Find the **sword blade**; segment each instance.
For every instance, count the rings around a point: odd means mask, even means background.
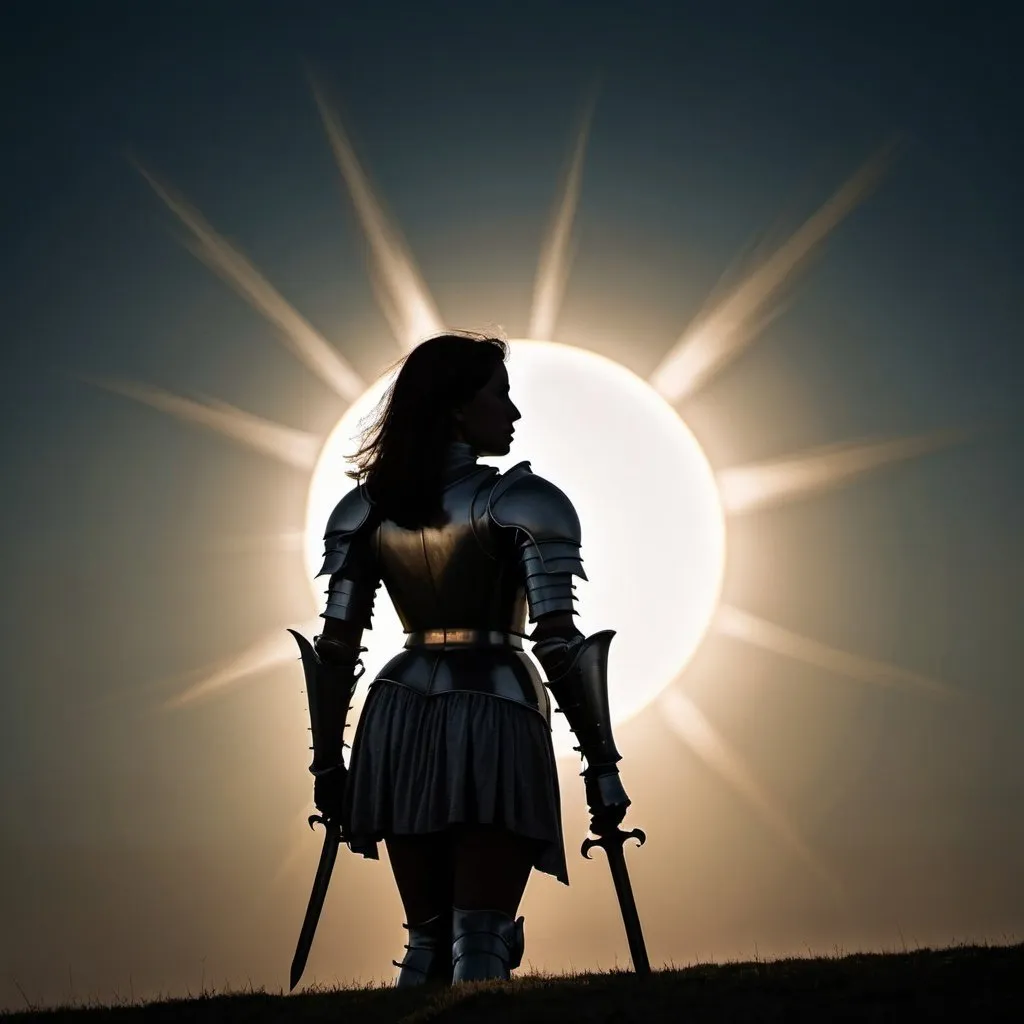
[[[639,975],[649,975],[651,970],[640,921],[624,855],[624,842],[633,837],[641,846],[647,840],[643,829],[635,828],[627,832],[617,828],[612,832],[593,838],[584,839],[580,853],[589,860],[592,847],[601,846],[606,853],[633,963],[635,973]]]
[[[606,849],[610,869],[624,924],[628,944],[635,972],[639,975],[646,975],[650,973],[650,965],[638,912],[625,860],[623,846],[619,844],[609,844]]]
[[[304,970],[325,900],[341,839],[340,826],[323,817],[314,815],[309,819],[311,828],[316,821],[325,825],[325,836],[320,858],[290,971],[290,991],[294,989]]]

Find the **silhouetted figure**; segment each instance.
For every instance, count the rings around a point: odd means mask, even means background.
[[[611,831],[622,821],[629,801],[618,778],[616,751],[607,714],[606,660],[608,632],[586,639],[574,625],[573,576],[584,579],[579,519],[567,496],[521,463],[504,474],[477,462],[478,456],[508,454],[519,413],[510,397],[503,340],[453,333],[429,339],[410,352],[353,459],[358,486],[342,499],[327,522],[323,568],[329,586],[323,633],[315,638],[315,651],[330,674],[331,688],[311,701],[316,807],[341,823],[344,838],[354,852],[376,859],[378,841],[385,843],[407,919],[408,941],[397,985],[509,977],[523,956],[523,919],[515,916],[533,867],[568,884],[547,689],[521,642],[528,638],[587,761],[585,784],[595,833]],[[408,635],[404,648],[371,682],[346,769],[342,760],[342,733],[359,670],[362,630],[370,628],[374,597],[382,581]]]

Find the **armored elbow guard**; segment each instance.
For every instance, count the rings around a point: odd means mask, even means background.
[[[608,697],[607,666],[610,643],[615,634],[613,630],[604,630],[587,637],[580,637],[569,641],[559,638],[539,641],[532,651],[543,666],[548,677],[548,687],[579,742],[578,749],[587,762],[586,777],[613,776],[617,771],[616,764],[622,758],[616,748],[612,731]]]
[[[303,636],[294,630],[289,630],[298,644],[305,678],[313,756],[309,769],[314,776],[329,771],[343,763],[342,755],[347,717],[357,683],[363,672],[359,655],[365,648],[354,649],[341,642],[320,637],[315,638],[317,644],[316,648]]]

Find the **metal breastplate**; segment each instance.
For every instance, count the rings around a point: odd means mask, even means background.
[[[511,532],[497,529],[487,515],[487,501],[498,474],[494,468],[469,466],[446,487],[443,496],[443,525],[409,531],[386,519],[377,529],[376,550],[380,575],[408,637],[406,649],[383,668],[374,682],[393,682],[427,695],[474,691],[530,707],[550,721],[550,701],[536,666],[523,650],[519,637],[523,636],[527,611],[523,576]]]
[[[499,531],[487,517],[487,499],[498,472],[489,466],[471,469],[446,487],[443,495],[444,525],[408,530],[387,519],[377,529],[376,548],[380,575],[406,632],[448,628],[488,630],[522,634],[525,626],[526,606],[524,583],[510,531]]]

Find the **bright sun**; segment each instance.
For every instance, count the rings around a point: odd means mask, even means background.
[[[807,864],[820,873],[821,865],[754,770],[677,681],[711,623],[719,635],[868,684],[898,685],[935,696],[956,695],[955,688],[904,669],[832,647],[720,599],[725,555],[725,517],[743,516],[843,484],[893,462],[923,455],[964,437],[961,431],[941,431],[915,437],[867,440],[790,453],[759,462],[713,469],[674,407],[699,392],[751,344],[781,308],[779,297],[799,268],[880,180],[890,156],[888,147],[873,155],[777,248],[760,247],[745,274],[710,300],[678,335],[646,382],[618,363],[580,348],[533,340],[513,341],[509,368],[515,402],[523,412],[512,454],[486,461],[504,470],[523,459],[569,494],[582,520],[584,561],[592,584],[578,584],[580,629],[616,629],[610,664],[610,695],[615,721],[625,721],[656,700],[660,718]],[[203,425],[305,473],[312,469],[305,523],[300,535],[281,535],[280,543],[301,542],[308,577],[319,570],[323,530],[331,509],[352,484],[344,475],[360,422],[377,404],[388,377],[369,385],[346,357],[293,308],[248,258],[230,243],[182,196],[140,166],[151,186],[188,229],[198,254],[273,324],[290,350],[349,406],[326,440],[216,401],[198,401],[135,382],[100,381],[104,386],[193,423]],[[370,249],[376,297],[401,349],[408,351],[424,338],[448,328],[396,227],[389,222],[342,126],[319,85],[313,91],[332,150]],[[528,333],[534,338],[552,338],[567,283],[590,112],[581,125],[539,259]],[[282,624],[187,687],[168,707],[186,707],[277,666],[295,663],[295,647]],[[365,666],[370,679],[404,640],[396,615],[383,593],[377,603]],[[569,755],[571,743],[561,715],[554,718],[556,752]],[[325,580],[313,584],[315,611],[323,609]],[[297,623],[306,634],[319,629],[319,619]]]
[[[651,386],[618,363],[582,349],[546,342],[513,340],[508,365],[513,397],[522,413],[513,450],[508,456],[482,460],[503,470],[529,459],[535,472],[553,481],[569,495],[581,516],[584,563],[592,585],[578,583],[579,626],[587,633],[609,627],[618,631],[610,656],[610,699],[615,720],[622,722],[639,712],[675,680],[696,649],[710,623],[719,598],[724,569],[725,523],[713,472],[698,442],[673,409]],[[305,529],[305,558],[311,579],[320,568],[325,523],[332,508],[352,483],[343,475],[361,422],[381,398],[390,378],[386,375],[370,387],[346,412],[326,440],[311,479]],[[405,636],[383,588],[377,600],[365,661],[369,679],[398,651]],[[554,741],[558,755],[571,755],[571,735],[561,716],[553,716]],[[323,607],[325,579],[313,583],[318,610]]]

